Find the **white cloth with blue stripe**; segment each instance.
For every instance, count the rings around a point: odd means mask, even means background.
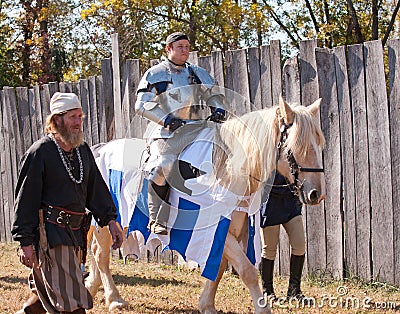
[[[172,188],[170,195],[171,210],[168,224],[169,234],[164,236],[151,235],[147,229],[148,218],[147,197],[147,179],[141,185],[141,152],[146,148],[143,140],[127,139],[114,141],[101,148],[97,162],[105,180],[109,187],[119,211],[118,218],[122,226],[128,228],[128,233],[138,229],[143,235],[147,243],[156,237],[160,239],[164,248],[178,251],[187,260],[196,261],[199,265],[203,276],[215,281],[219,269],[225,242],[233,210],[247,211],[249,215],[249,236],[247,248],[247,256],[256,267],[261,256],[261,246],[259,222],[259,210],[261,202],[261,190],[249,198],[250,208],[241,208],[237,206],[238,202],[244,198],[229,191],[216,183],[216,179],[212,170],[212,148],[213,130],[205,129],[199,136],[198,140],[186,149],[179,158],[191,164],[206,173],[199,178],[185,180],[185,186],[192,190],[192,196]]]

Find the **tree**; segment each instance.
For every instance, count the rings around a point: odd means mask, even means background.
[[[167,35],[174,31],[181,30],[187,33],[194,50],[196,50],[201,54],[208,54],[212,51],[218,49],[224,50],[241,48],[245,44],[260,44],[262,34],[266,29],[267,21],[266,17],[255,1],[241,1],[240,6],[236,1],[224,0],[198,0],[162,1],[146,0],[142,1],[136,0],[125,1],[121,0],[107,1],[86,1],[83,13],[84,18],[98,24],[102,29],[102,36],[107,36],[116,31],[121,39],[122,57],[141,58],[158,58],[163,50],[163,44]]]
[[[13,34],[14,32],[12,28],[12,19],[7,13],[11,5],[12,1],[8,1],[2,0],[0,3],[0,88],[4,86],[15,86],[21,84],[20,75],[20,69],[16,66],[18,63],[18,52],[13,46],[14,37]]]
[[[95,55],[84,51],[88,45],[88,40],[83,36],[84,32],[83,22],[79,14],[80,0],[44,0],[28,1],[22,0],[18,1],[2,0],[1,5],[3,15],[1,33],[6,39],[5,48],[8,54],[12,53],[12,59],[8,55],[6,61],[13,60],[14,76],[7,75],[13,78],[13,82],[21,82],[17,85],[28,86],[47,83],[53,81],[62,81],[64,77],[68,76],[74,80],[78,79],[82,68],[81,63],[85,55],[89,61],[87,67],[92,69],[93,65],[91,56]],[[3,74],[8,65],[7,62],[1,62],[0,67]],[[1,85],[15,85],[10,82],[5,82]]]
[[[90,0],[0,0],[0,39],[5,39],[0,44],[0,76],[2,86],[20,83],[27,86],[55,81],[68,80],[75,81],[82,77],[99,74],[101,60],[111,56],[111,33],[119,33],[122,59],[137,58],[148,61],[160,57],[164,50],[165,36],[174,31],[181,30],[188,34],[193,50],[197,50],[200,56],[207,55],[218,49],[223,51],[267,44],[271,38],[277,38],[277,34],[286,34],[288,41],[282,40],[283,51],[293,52],[301,40],[317,37],[324,46],[329,47],[352,44],[374,39],[381,38],[384,46],[389,38],[399,34],[399,21],[397,17],[400,4],[400,0],[393,3],[388,0],[350,0],[342,1],[314,0],[294,0],[289,2],[280,0]]]
[[[399,7],[399,0],[395,6],[391,1],[383,0],[378,2],[377,0],[368,1],[362,0],[333,1],[323,0],[316,0],[312,2],[308,0],[300,0],[292,1],[290,6],[282,10],[283,1],[277,1],[261,0],[266,9],[275,22],[277,27],[286,33],[290,39],[293,46],[297,46],[300,40],[308,38],[313,38],[317,37],[326,46],[331,48],[335,46],[359,43],[369,40],[374,40],[381,38],[385,46],[387,40],[393,32],[394,23]]]

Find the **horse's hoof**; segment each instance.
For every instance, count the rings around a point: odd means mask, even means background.
[[[200,313],[203,314],[216,314],[218,313],[215,308],[208,308],[206,309],[200,309]]]
[[[268,305],[267,307],[259,309],[256,309],[256,314],[272,314],[271,308]]]
[[[109,305],[109,311],[112,311],[116,309],[121,309],[126,308],[128,307],[128,303],[127,302],[123,300],[118,300],[120,301],[112,301]]]

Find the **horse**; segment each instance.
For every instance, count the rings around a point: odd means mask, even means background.
[[[221,145],[214,145],[213,152],[213,157],[215,172],[218,184],[237,193],[242,193],[243,198],[239,206],[244,207],[248,206],[248,197],[254,194],[269,183],[276,170],[286,177],[288,182],[304,204],[311,205],[319,204],[325,197],[324,175],[322,161],[322,151],[324,144],[324,137],[318,118],[321,99],[317,100],[309,106],[291,106],[280,97],[278,106],[247,113],[240,117],[232,117],[217,128]],[[217,313],[215,306],[215,297],[218,285],[229,262],[235,270],[248,289],[251,297],[256,314],[271,313],[270,307],[264,301],[258,280],[257,270],[247,257],[242,244],[247,236],[247,213],[243,211],[233,211],[223,250],[220,266],[215,280],[207,280],[199,299],[199,309],[201,313]],[[90,269],[90,275],[85,284],[93,296],[102,281],[106,295],[106,302],[111,305],[109,309],[126,306],[125,302],[118,293],[109,271],[109,251],[111,240],[109,232],[105,229],[94,233],[94,256]]]

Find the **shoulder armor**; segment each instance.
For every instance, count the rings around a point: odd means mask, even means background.
[[[161,82],[170,82],[171,80],[171,75],[169,71],[167,69],[163,61],[160,63],[152,67],[147,71],[147,75],[145,76],[148,83],[152,85]]]
[[[202,84],[207,85],[217,85],[217,83],[215,79],[203,68],[200,67],[193,64],[189,64],[189,68],[190,67],[201,82]]]
[[[138,86],[137,93],[148,91],[151,91],[152,87],[155,87],[158,94],[166,90],[167,85],[171,80],[171,75],[164,64],[163,65],[163,61],[147,70],[140,81]]]

